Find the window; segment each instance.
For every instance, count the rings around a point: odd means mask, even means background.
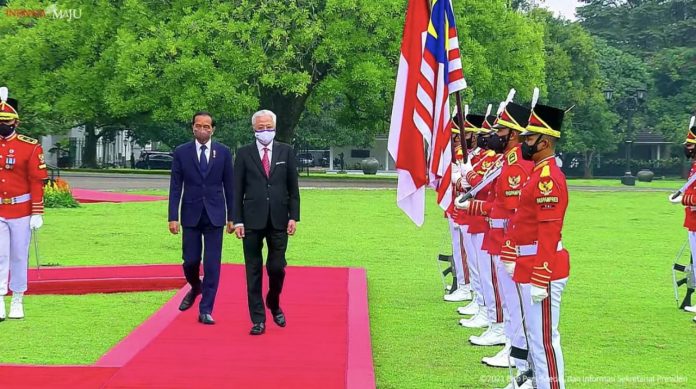
[[[351,152],[351,158],[366,158],[370,156],[370,150],[352,149]]]

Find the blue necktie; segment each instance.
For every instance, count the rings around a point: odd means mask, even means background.
[[[200,168],[201,172],[205,174],[207,171],[208,167],[208,163],[205,152],[207,148],[207,146],[206,145],[202,145],[200,151],[200,160],[199,158]]]

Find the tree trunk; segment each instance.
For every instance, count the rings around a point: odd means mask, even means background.
[[[593,166],[592,161],[594,154],[594,150],[586,150],[584,154],[584,171],[583,178],[588,179],[593,178]]]
[[[260,100],[262,109],[268,109],[272,111],[277,115],[276,132],[276,139],[284,143],[293,144],[295,132],[298,123],[305,108],[305,104],[308,97],[311,92],[311,85],[305,94],[299,96],[293,95],[285,95],[275,90],[268,90],[262,91]]]
[[[85,144],[83,149],[82,162],[82,166],[90,168],[97,168],[97,142],[101,135],[96,134],[96,127],[94,123],[86,123],[85,126]]]

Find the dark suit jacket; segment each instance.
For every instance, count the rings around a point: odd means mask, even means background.
[[[205,176],[201,171],[194,141],[176,147],[174,152],[171,173],[169,199],[169,221],[179,221],[179,211],[181,207],[181,226],[186,227],[196,227],[204,208],[213,226],[224,226],[227,221],[232,221],[234,175],[232,154],[227,146],[212,141],[207,172]]]
[[[300,221],[300,202],[297,171],[294,152],[290,145],[278,142],[273,143],[272,154],[270,165],[270,178],[265,175],[256,142],[238,149],[235,161],[235,184],[234,223],[243,223],[246,229],[265,229],[268,223],[269,216],[274,229],[286,229],[289,219]]]

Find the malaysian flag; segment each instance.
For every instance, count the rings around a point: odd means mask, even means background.
[[[422,225],[424,218],[425,186],[429,184],[437,189],[440,183],[449,187],[448,177],[452,158],[451,149],[451,114],[448,95],[466,88],[462,67],[454,15],[451,0],[410,0],[407,13],[398,72],[389,138],[389,151],[394,159],[399,178],[397,192],[397,204],[418,226]],[[448,208],[452,200],[451,190],[438,196],[438,203],[444,209]]]

